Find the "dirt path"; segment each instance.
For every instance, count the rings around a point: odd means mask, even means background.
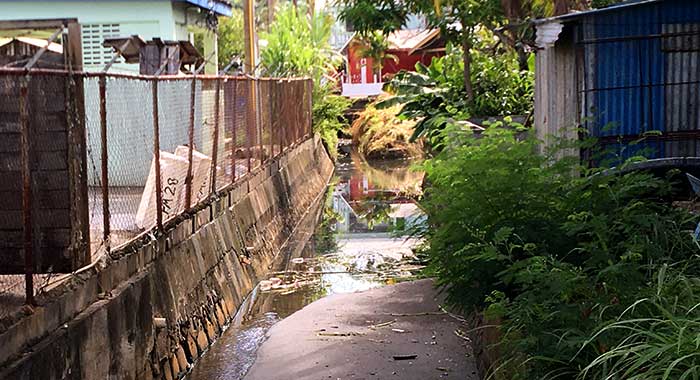
[[[333,295],[317,301],[279,322],[268,331],[269,338],[258,351],[258,358],[246,376],[245,380],[304,379],[399,379],[405,380],[450,379],[476,379],[475,367],[467,341],[455,334],[455,330],[464,328],[458,321],[440,312],[436,301],[437,293],[430,280],[421,280],[374,289],[359,293]],[[394,355],[408,355],[401,358],[396,359]]]

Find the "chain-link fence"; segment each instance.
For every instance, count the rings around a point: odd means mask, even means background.
[[[281,80],[234,77],[168,78],[89,76],[86,81],[86,116],[89,142],[88,155],[90,186],[91,245],[94,252],[116,248],[153,227],[160,228],[169,220],[202,202],[206,202],[216,191],[220,191],[282,152],[286,148],[309,136],[311,128],[309,83],[302,79]],[[275,136],[292,135],[288,138],[274,147]],[[108,211],[109,221],[103,217]]]
[[[71,272],[122,246],[142,234],[161,228],[175,217],[204,202],[297,143],[311,135],[311,82],[306,79],[256,79],[240,77],[149,77],[39,70],[27,72],[0,69],[0,172],[7,180],[0,183],[0,318],[12,311],[8,304],[20,306],[37,291],[26,292],[27,286],[43,288],[58,277],[56,273]],[[62,261],[50,262],[46,250],[50,248]]]

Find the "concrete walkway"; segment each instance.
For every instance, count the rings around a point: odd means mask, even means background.
[[[448,315],[441,313],[436,302],[437,292],[433,287],[431,280],[421,280],[374,289],[359,293],[333,295],[316,301],[273,326],[268,333],[269,338],[258,351],[258,358],[246,376],[246,380],[301,379],[400,379],[404,380],[451,379],[477,379],[475,365],[467,341],[455,334],[455,330],[465,330],[461,323]]]

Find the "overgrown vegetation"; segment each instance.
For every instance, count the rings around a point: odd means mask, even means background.
[[[528,53],[534,37],[528,21],[537,18],[565,13],[574,9],[583,9],[590,5],[588,0],[418,0],[338,0],[341,7],[340,17],[353,25],[354,30],[362,34],[377,31],[386,33],[400,29],[404,26],[411,15],[418,15],[425,19],[428,27],[440,29],[443,37],[451,44],[460,48],[459,53],[462,69],[460,78],[466,103],[470,103],[477,97],[474,76],[480,68],[474,65],[481,34],[485,29],[499,38],[500,44],[515,53],[520,70],[527,70]]]
[[[466,120],[473,116],[501,116],[531,113],[533,97],[533,70],[520,70],[517,57],[514,52],[505,50],[497,53],[486,51],[486,47],[493,43],[493,37],[484,31],[480,44],[485,49],[474,53],[474,64],[478,69],[473,72],[475,97],[471,102],[466,98],[460,77],[464,69],[460,49],[448,46],[446,56],[433,59],[431,65],[427,67],[419,63],[416,67],[416,72],[399,72],[389,84],[388,88],[395,96],[378,104],[379,108],[403,105],[398,113],[401,118],[417,120],[412,140],[425,137],[431,146],[439,146],[440,132],[449,124]]]
[[[392,59],[395,63],[399,61],[396,55],[386,52],[389,48],[389,42],[385,33],[381,31],[375,31],[369,32],[360,35],[361,46],[359,52],[360,56],[364,58],[370,58],[372,63],[372,72],[381,76],[381,71],[383,67],[383,63],[385,59]]]
[[[458,125],[449,123],[439,133],[443,148],[423,165],[430,184],[421,203],[429,217],[429,228],[423,232],[427,240],[431,272],[446,289],[451,304],[485,311],[486,319],[495,323],[501,338],[496,347],[500,360],[491,367],[491,379],[688,379],[700,377],[700,357],[697,353],[700,322],[700,262],[698,245],[689,233],[697,219],[684,210],[673,207],[668,200],[674,190],[672,178],[658,178],[646,173],[622,174],[580,167],[577,157],[557,159],[554,151],[537,154],[539,144],[529,131],[515,127],[491,126],[478,138]]]
[[[243,34],[244,34],[243,15],[241,9],[233,8],[231,17],[226,17],[219,20],[217,35],[218,61],[219,69],[222,70],[232,67],[235,61],[243,61],[245,49]]]
[[[338,222],[342,220],[342,216],[333,210],[332,203],[334,190],[337,184],[337,178],[334,178],[326,189],[325,200],[326,204],[320,216],[320,220],[316,227],[313,235],[314,249],[317,253],[321,255],[337,251],[338,245],[336,238],[337,233],[335,227]]]
[[[378,110],[373,104],[369,104],[366,109],[361,112],[359,116],[353,123],[350,130],[353,138],[353,143],[364,159],[391,158],[402,158],[421,157],[423,150],[421,142],[412,142],[411,138],[416,123],[412,120],[402,119],[395,117],[401,107],[395,106]]]
[[[333,20],[330,15],[323,13],[314,13],[310,15],[302,4],[295,6],[288,4],[281,7],[275,14],[275,19],[270,28],[270,32],[261,34],[261,39],[265,41],[261,50],[261,71],[263,75],[279,77],[306,76],[312,78],[314,83],[313,98],[313,111],[314,131],[320,133],[326,146],[333,157],[336,157],[337,132],[345,127],[344,112],[350,105],[349,99],[333,94],[333,81],[326,76],[334,71],[343,59],[330,47],[329,40]]]

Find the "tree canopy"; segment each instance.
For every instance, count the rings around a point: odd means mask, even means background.
[[[341,9],[340,18],[350,24],[356,32],[366,35],[378,30],[386,33],[400,29],[406,25],[409,15],[421,15],[426,21],[427,27],[440,29],[444,37],[448,42],[461,47],[464,61],[464,86],[467,99],[473,99],[473,86],[471,82],[471,52],[479,28],[488,28],[504,44],[518,53],[519,64],[522,70],[527,70],[528,46],[534,38],[528,21],[532,19],[566,13],[574,9],[584,9],[593,5],[597,6],[606,5],[617,0],[337,0]]]

